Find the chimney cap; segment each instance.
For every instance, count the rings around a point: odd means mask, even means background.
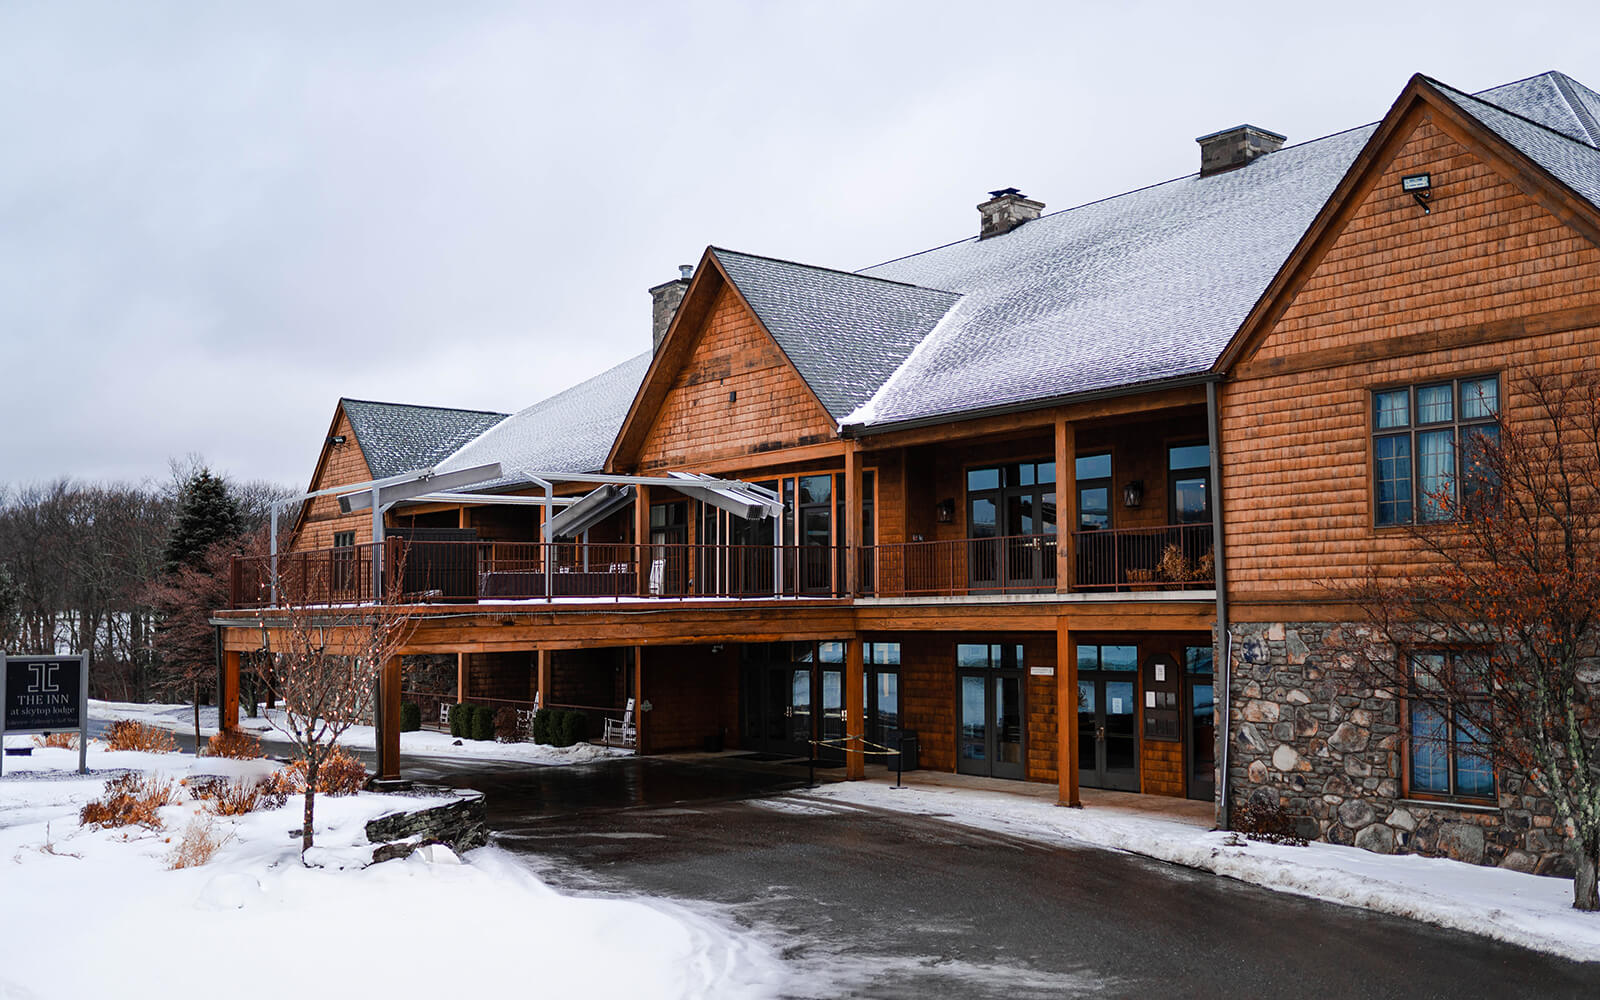
[[[691,264],[679,264],[680,280],[688,280],[692,279],[695,270],[695,266]]]
[[[1210,140],[1221,138],[1236,133],[1240,134],[1251,133],[1282,143],[1287,141],[1287,136],[1253,125],[1245,123],[1201,136],[1194,139],[1198,143],[1204,143]]]
[[[1027,198],[1020,190],[1014,187],[1005,187],[1005,188],[994,190],[988,192],[991,198],[997,198],[1007,196],[1016,196],[1022,198]]]

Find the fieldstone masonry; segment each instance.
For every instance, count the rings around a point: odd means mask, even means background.
[[[1414,853],[1541,874],[1571,876],[1574,869],[1552,805],[1516,776],[1500,776],[1498,807],[1427,802],[1403,798],[1401,701],[1394,692],[1372,686],[1358,668],[1358,650],[1372,652],[1377,640],[1369,627],[1350,623],[1270,623],[1232,626],[1229,772],[1232,805],[1265,798],[1295,816],[1302,836],[1384,853]]]
[[[375,844],[374,863],[407,857],[418,848],[429,843],[444,843],[458,854],[488,843],[484,795],[478,792],[421,787],[413,789],[409,795],[432,795],[440,799],[439,805],[386,814],[368,822],[365,827],[366,837]]]

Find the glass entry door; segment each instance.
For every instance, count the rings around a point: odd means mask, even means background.
[[[1054,462],[1045,461],[976,468],[967,470],[968,566],[969,585],[976,590],[1029,591],[1054,589],[1056,574],[1056,518]]]
[[[1079,644],[1078,649],[1078,725],[1080,782],[1082,786],[1133,791],[1140,791],[1139,751],[1137,731],[1138,707],[1136,703],[1138,647],[1130,645],[1095,645]]]
[[[957,768],[961,773],[1018,779],[1025,778],[1025,714],[1023,696],[1023,646],[1016,644],[960,644],[957,648]]]
[[[1216,737],[1213,674],[1213,652],[1211,646],[1189,646],[1184,649],[1187,717],[1186,726],[1188,773],[1186,791],[1188,798],[1210,801],[1215,800]]]

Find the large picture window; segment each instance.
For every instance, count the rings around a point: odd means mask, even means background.
[[[1499,380],[1495,375],[1375,391],[1373,395],[1373,446],[1374,514],[1378,527],[1444,520],[1460,497],[1459,469],[1463,447],[1470,456],[1473,444],[1495,439],[1498,429],[1495,422],[1500,406]]]
[[[1408,659],[1411,688],[1407,720],[1409,754],[1408,787],[1409,794],[1493,801],[1495,794],[1494,772],[1485,742],[1485,726],[1490,708],[1488,688],[1484,685],[1479,696],[1471,680],[1474,661],[1469,655],[1456,651],[1413,652]]]

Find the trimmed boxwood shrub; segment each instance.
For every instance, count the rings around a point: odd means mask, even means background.
[[[468,719],[470,706],[463,703],[457,703],[450,707],[448,718],[449,722],[450,736],[457,738],[465,738],[470,735]]]
[[[552,736],[551,732],[554,709],[539,709],[534,715],[531,730],[531,737],[534,743],[547,745],[551,743]]]
[[[485,706],[474,706],[471,724],[470,739],[484,741],[491,741],[495,738],[494,710]]]
[[[404,702],[401,707],[400,720],[400,730],[406,733],[421,730],[421,710],[418,704],[411,702]]]
[[[558,745],[564,747],[571,746],[583,741],[586,737],[587,725],[587,716],[579,711],[567,711],[560,724]]]

